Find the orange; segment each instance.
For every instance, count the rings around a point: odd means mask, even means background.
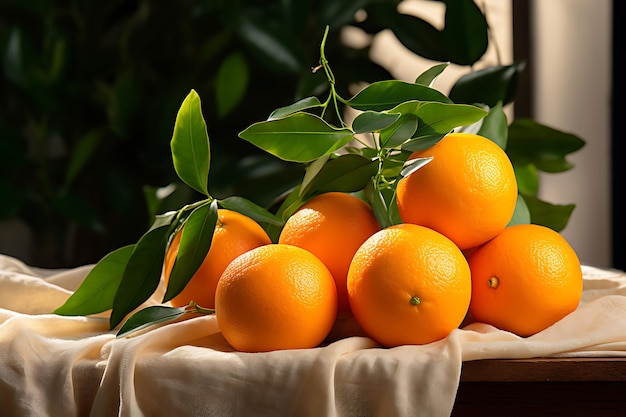
[[[270,239],[264,229],[256,222],[250,218],[240,213],[225,209],[218,209],[218,220],[214,232],[210,249],[202,263],[183,291],[171,300],[171,304],[176,307],[186,306],[192,301],[203,307],[211,309],[215,307],[215,292],[218,281],[222,273],[229,263],[238,256],[254,248],[271,243]],[[167,284],[179,248],[182,229],[175,234],[167,251],[164,263],[164,279]]]
[[[482,136],[466,133],[450,133],[429,149],[414,152],[409,159],[420,157],[434,157],[431,162],[398,182],[396,197],[400,216],[403,222],[422,225],[438,231],[454,241],[462,250],[477,246],[492,238],[508,224],[512,217],[516,203],[518,191],[513,167],[507,155],[496,143]]]
[[[333,278],[324,264],[310,252],[298,247],[282,244],[273,244],[259,247],[239,256],[227,267],[218,283],[216,294],[216,318],[223,337],[238,351],[255,352],[288,349],[314,348],[323,342],[335,322],[337,310],[336,290]]]
[[[472,275],[472,298],[470,306],[470,313],[474,320],[487,323],[522,336],[528,336],[545,329],[576,309],[581,299],[583,282],[580,262],[574,250],[560,234],[553,230],[543,226],[532,224],[509,226],[493,239],[475,250],[468,259]]]
[[[356,252],[349,271],[347,285],[350,304],[354,317],[365,333],[382,345],[390,347],[407,344],[426,344],[443,338],[460,325],[465,317],[469,306],[471,293],[470,270],[463,253],[450,239],[432,229],[412,224],[402,224],[385,228],[370,237]]]
[[[278,243],[290,244],[306,249],[315,255],[328,267],[335,281],[338,295],[338,311],[349,311],[349,306],[346,285],[347,274],[352,258],[359,247],[366,239],[379,230],[380,226],[376,219],[370,206],[364,201],[353,195],[340,192],[328,192],[317,196],[303,204],[286,222],[278,239]]]

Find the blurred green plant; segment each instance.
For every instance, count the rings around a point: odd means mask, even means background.
[[[488,24],[484,14],[473,0],[445,0],[445,26],[439,30],[425,20],[398,12],[399,0],[258,0],[161,2],[150,0],[98,2],[94,1],[4,0],[0,4],[0,58],[2,62],[0,116],[0,219],[19,218],[32,229],[36,239],[32,263],[42,267],[71,266],[94,262],[113,249],[138,241],[155,215],[198,199],[199,192],[179,181],[171,166],[169,143],[174,119],[182,99],[193,88],[203,97],[203,113],[211,132],[211,191],[215,198],[238,194],[266,208],[275,207],[277,199],[302,181],[303,165],[275,157],[236,136],[252,122],[266,119],[269,111],[334,88],[342,97],[350,97],[349,87],[393,78],[388,71],[370,59],[371,42],[375,34],[388,29],[412,52],[430,60],[472,67],[483,57],[488,45]],[[514,163],[532,222],[551,224],[558,230],[564,227],[574,206],[555,206],[537,199],[538,171],[557,172],[571,168],[564,157],[582,146],[580,139],[528,120],[517,120],[500,127],[508,136],[507,152]],[[491,108],[508,104],[514,99],[518,74],[523,71],[524,63],[489,67],[460,78],[448,96],[456,103],[482,103]],[[325,55],[332,64],[337,83],[330,86],[323,71],[310,71],[319,61],[318,41],[329,26]],[[342,42],[343,28],[354,26],[370,36],[364,47],[354,47]],[[330,122],[337,122],[336,114],[327,115]]]

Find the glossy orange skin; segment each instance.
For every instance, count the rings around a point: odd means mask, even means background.
[[[582,294],[583,284],[581,264],[574,250],[560,234],[553,230],[543,226],[531,224],[509,226],[493,239],[475,250],[469,255],[468,260],[472,274],[472,300],[470,306],[470,313],[474,320],[490,324],[521,336],[529,336],[545,329],[575,310],[579,304]]]
[[[350,304],[355,318],[366,334],[381,344],[390,347],[408,344],[426,344],[442,339],[461,324],[468,310],[471,294],[470,270],[464,255],[452,241],[432,229],[412,224],[404,224],[389,227],[378,232],[368,239],[356,253],[349,271],[347,285]]]
[[[516,205],[518,191],[513,167],[506,153],[496,144],[490,140],[479,135],[464,133],[450,133],[431,148],[414,152],[409,159],[421,157],[433,157],[432,161],[407,177],[400,180],[397,187],[397,200],[399,213],[403,222],[417,224],[434,229],[451,239],[462,250],[477,246],[492,238],[510,222]]]
[[[238,351],[255,352],[290,349],[314,348],[324,341],[335,322],[337,314],[337,299],[335,284],[332,276],[324,264],[311,253],[299,247],[282,244],[271,244],[254,249],[237,258],[227,267],[218,283],[216,294],[216,319],[225,339]]]

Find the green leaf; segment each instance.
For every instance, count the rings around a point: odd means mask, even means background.
[[[378,161],[370,159],[354,154],[346,154],[327,161],[314,178],[302,189],[301,194],[302,198],[306,200],[313,195],[326,192],[337,191],[350,193],[362,190],[366,185],[376,174],[378,166]]]
[[[518,194],[516,204],[513,215],[507,226],[511,226],[517,224],[527,224],[531,223],[531,217],[530,212],[528,208],[522,195]]]
[[[372,208],[375,217],[382,228],[384,228],[392,225],[394,223],[390,220],[389,215],[388,206],[382,193],[375,185],[374,181],[370,181],[365,188],[365,195],[367,200]]]
[[[132,333],[156,324],[173,321],[179,318],[188,312],[186,307],[180,307],[176,308],[164,306],[149,306],[133,314],[120,328],[116,335],[118,338],[127,336]]]
[[[339,129],[332,126],[319,117],[308,113],[299,112],[277,120],[258,122],[250,126],[240,133],[239,137],[275,156],[286,161],[305,163],[310,162],[323,156],[328,155],[344,146],[353,138],[353,132],[349,129]]]
[[[478,61],[486,52],[488,44],[488,25],[485,16],[480,9],[474,0],[446,0],[446,5],[445,22],[442,34],[450,54],[448,60],[460,65],[472,65]]]
[[[406,142],[402,146],[402,150],[412,152],[419,150],[427,149],[433,146],[441,140],[447,133],[442,133],[440,134],[433,134],[421,136],[417,136]]]
[[[301,185],[298,185],[289,193],[282,203],[277,211],[277,215],[281,218],[281,220],[285,221],[302,205],[304,201],[301,197]]]
[[[420,84],[415,84],[397,80],[386,80],[370,84],[345,103],[355,109],[364,111],[369,110],[378,111],[382,111],[394,108],[400,104],[409,101],[434,101],[444,103],[452,103],[450,99],[437,90],[431,88]]]
[[[522,165],[514,164],[513,166],[516,178],[518,189],[521,194],[525,195],[529,195],[536,196],[539,190],[539,176],[536,167],[530,163],[526,165]]]
[[[217,200],[212,200],[210,204],[200,205],[194,209],[184,223],[179,248],[170,276],[163,302],[169,301],[181,292],[189,282],[204,260],[210,248],[212,241],[216,224],[218,219]]]
[[[394,11],[386,14],[388,28],[392,30],[397,39],[408,49],[419,56],[434,61],[450,61],[450,54],[448,46],[441,32],[427,21],[416,16],[398,13]],[[371,13],[379,13],[380,6]]]
[[[223,118],[232,112],[232,111],[241,101],[247,89],[249,78],[249,73],[248,66],[242,54],[238,52],[234,52],[227,56],[221,64],[217,72],[216,81],[216,100],[218,117]]]
[[[305,174],[300,184],[301,188],[301,192],[303,192],[303,189],[307,187],[308,183],[316,176],[330,158],[330,155],[326,155],[313,161],[305,167]]]
[[[57,308],[54,312],[56,314],[70,316],[87,315],[100,313],[112,309],[115,295],[118,290],[126,265],[134,249],[135,245],[128,245],[115,250],[103,257],[90,271],[81,284],[67,300],[63,305]]]
[[[272,112],[268,118],[268,120],[273,120],[283,118],[291,114],[308,109],[315,108],[321,108],[322,106],[318,98],[313,96],[309,97],[306,97],[290,105],[283,107],[277,109]]]
[[[503,110],[502,102],[498,102],[494,107],[490,108],[489,113],[484,117],[480,128],[477,133],[482,136],[488,138],[500,146],[504,150],[506,149],[508,136],[508,124],[506,116]]]
[[[391,113],[399,113],[403,115],[409,114],[417,116],[422,105],[428,102],[417,100],[409,100],[399,104],[386,112]]]
[[[437,64],[431,67],[418,76],[415,81],[416,84],[420,84],[431,87],[434,82],[439,75],[449,66],[449,62],[444,62],[446,63]]]
[[[165,225],[153,229],[145,233],[136,244],[126,266],[119,286],[124,291],[118,291],[115,296],[110,319],[110,328],[112,329],[122,321],[125,316],[149,298],[157,288],[159,283],[170,230],[170,226]]]
[[[575,207],[575,204],[562,205],[558,205],[543,201],[533,196],[523,196],[529,211],[532,223],[542,225],[550,228],[560,233],[566,226]]]
[[[383,228],[393,225],[402,223],[397,207],[395,186],[376,184],[375,181],[370,181],[364,190],[365,197],[369,203],[380,226]]]
[[[514,165],[523,166],[532,163],[539,170],[550,173],[562,172],[570,169],[572,166],[564,157],[582,148],[586,143],[576,135],[560,131],[538,123],[530,119],[518,118],[512,122],[509,128],[509,137],[506,151]]]
[[[400,113],[404,115],[415,115],[419,118],[418,127],[413,136],[415,138],[437,136],[441,134],[446,134],[456,128],[463,126],[470,125],[479,121],[488,113],[486,110],[472,105],[411,100],[404,102],[389,110],[390,113]]]
[[[266,223],[277,226],[281,226],[285,223],[280,218],[266,209],[245,198],[237,196],[232,196],[219,200],[218,203],[221,207],[241,213],[260,223]]]
[[[392,188],[386,188],[380,191],[386,203],[387,207],[387,214],[389,225],[401,224],[403,222],[400,216],[398,209],[396,197],[396,193],[397,181]]]
[[[193,189],[205,195],[209,196],[207,185],[210,161],[210,147],[206,124],[202,114],[200,98],[195,90],[191,90],[181,105],[176,118],[171,145],[172,158],[176,172],[180,179]]]
[[[452,87],[448,95],[453,102],[469,104],[476,103],[483,103],[493,108],[499,101],[505,105],[511,103],[515,98],[517,86],[517,78],[524,68],[526,63],[516,63],[506,66],[489,66],[483,69],[469,73],[459,78]]]
[[[434,157],[424,157],[422,158],[416,158],[409,160],[405,163],[400,175],[403,178],[408,176],[412,174],[418,170],[432,161]]]
[[[386,113],[382,113],[369,110],[357,115],[352,122],[352,128],[355,133],[375,132],[386,128],[398,120],[401,116],[400,114]]]
[[[420,17],[397,12],[397,2],[370,2],[365,9],[369,18],[362,24],[371,26],[369,33],[373,33],[386,29],[392,30],[397,39],[408,49],[417,55],[430,60],[443,62],[448,61],[461,65],[472,65],[480,59],[486,51],[488,43],[488,29],[486,20],[482,13],[473,0],[456,0],[452,1],[443,1],[446,5],[444,28],[440,31],[430,23]]]
[[[457,127],[469,125],[478,121],[485,117],[488,112],[486,110],[473,105],[441,103],[437,102],[424,103],[419,107],[418,116],[420,121],[416,136],[420,136],[447,133]]]
[[[413,137],[419,126],[419,120],[417,116],[413,114],[403,114],[397,122],[380,132],[380,143],[383,148],[393,148],[402,144]]]

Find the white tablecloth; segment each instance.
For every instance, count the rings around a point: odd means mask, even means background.
[[[344,338],[319,348],[251,354],[235,352],[222,337],[214,317],[203,316],[160,327],[133,337],[117,339],[108,328],[108,317],[61,317],[49,313],[60,306],[80,283],[91,266],[61,271],[32,268],[13,258],[0,255],[0,415],[5,416],[249,416],[448,416],[453,407],[463,361],[493,358],[525,358],[551,356],[626,356],[626,275],[622,272],[584,266],[584,293],[580,308],[550,328],[526,339],[484,324],[474,323],[454,331],[445,339],[428,345],[381,348],[369,338],[356,336]]]

